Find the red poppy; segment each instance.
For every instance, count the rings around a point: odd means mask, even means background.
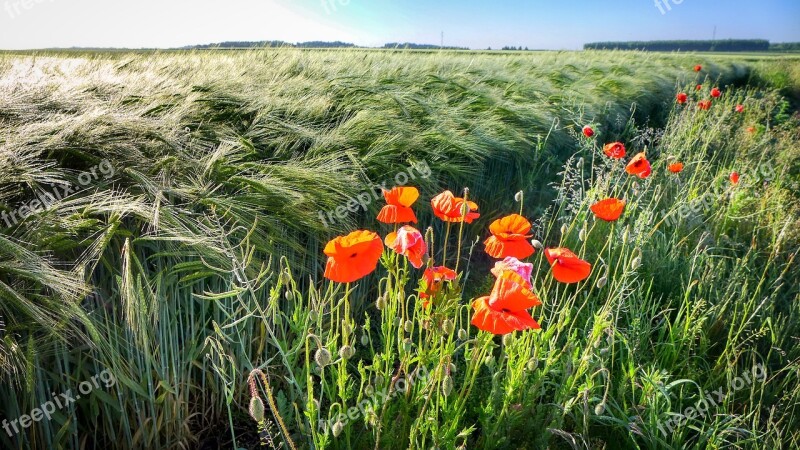
[[[756,127],[751,126],[747,128],[747,132],[752,134],[756,132],[757,131]]]
[[[682,172],[684,168],[684,164],[679,162],[675,162],[677,163],[673,163],[668,166],[668,170],[672,173],[677,173],[675,174]]]
[[[740,174],[738,172],[734,171],[735,172],[732,172],[729,178],[731,182],[731,183],[735,185],[739,183],[740,178]]]
[[[699,109],[704,110],[709,110],[712,105],[712,101],[710,100],[701,100],[703,101],[699,101],[698,104]]]
[[[694,67],[694,71],[696,72],[700,72],[702,69],[702,65],[697,65]]]
[[[715,87],[711,90],[710,94],[713,98],[717,98],[721,96],[721,90]]]
[[[417,223],[417,219],[415,214],[411,207],[419,197],[419,192],[417,188],[411,187],[396,187],[388,191],[383,192],[387,205],[382,208],[377,218],[378,221],[390,224],[411,222],[412,223]]]
[[[490,296],[478,298],[472,304],[474,311],[471,323],[479,329],[497,335],[503,335],[517,331],[521,331],[529,329],[541,329],[540,325],[533,319],[527,309],[541,305],[539,298],[534,294],[521,276],[512,271],[505,271],[497,280]]]
[[[583,133],[587,138],[591,138],[595,133],[592,127],[591,127],[587,125],[583,127]]]
[[[444,282],[454,281],[457,277],[457,272],[443,266],[427,268],[423,275],[423,279],[425,282],[425,291],[420,293],[420,299],[426,299],[432,297],[439,293],[441,290]],[[426,307],[429,305],[429,301],[424,301],[422,306]]]
[[[591,264],[581,259],[571,251],[565,248],[545,249],[545,255],[552,268],[554,278],[560,282],[568,284],[579,282],[589,277],[592,268]]]
[[[698,84],[696,87],[696,89],[697,91],[702,90],[703,87],[702,84]]]
[[[740,113],[744,112],[744,106],[742,104],[738,104],[735,108],[735,112]]]
[[[590,207],[591,211],[600,219],[605,221],[612,222],[618,220],[624,211],[626,205],[625,201],[614,198],[609,198],[596,203]]]
[[[647,159],[644,152],[642,152],[633,157],[633,158],[628,164],[626,168],[627,173],[638,177],[644,179],[650,176],[652,172],[651,165]]]
[[[375,270],[383,251],[383,245],[379,235],[370,231],[361,230],[353,232],[346,236],[340,236],[328,242],[323,252],[329,257],[326,266],[324,276],[331,281],[342,283],[354,282],[368,275]]]
[[[535,253],[535,250],[529,241],[532,236],[528,234],[531,229],[531,225],[529,221],[523,217],[517,214],[513,214],[494,221],[490,226],[490,232],[493,234],[484,243],[486,247],[486,253],[497,259],[502,259],[508,257],[512,257],[520,259],[524,259]]]
[[[474,212],[478,210],[478,205],[474,202],[470,201],[466,201],[462,198],[454,197],[453,193],[448,190],[434,197],[431,202],[434,214],[440,219],[446,222],[462,222],[471,223],[476,219],[480,217],[480,213]],[[466,215],[464,212],[466,204]]]
[[[623,143],[619,142],[614,142],[605,145],[603,149],[604,154],[609,157],[617,159],[625,158],[626,154],[626,149]]]
[[[422,267],[424,257],[427,253],[427,245],[420,231],[410,226],[403,226],[397,232],[390,233],[385,239],[386,246],[392,249],[397,253],[407,257],[412,266],[418,269]]]
[[[680,92],[682,93],[678,93],[676,97],[677,103],[681,104],[685,104],[686,103],[688,99],[688,95],[686,93]]]

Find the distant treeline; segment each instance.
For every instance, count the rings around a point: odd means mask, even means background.
[[[771,44],[768,40],[758,39],[731,39],[727,40],[680,40],[658,41],[637,41],[603,42],[589,43],[584,45],[585,50],[633,50],[656,51],[696,51],[719,52],[754,52],[777,51],[800,51],[800,43],[779,43]]]
[[[443,47],[439,45],[427,44],[403,43],[386,43],[383,48],[392,49],[398,48],[405,49],[418,49],[423,50],[436,49],[459,50],[469,50],[468,48],[462,47],[445,46]]]
[[[274,47],[312,48],[355,48],[355,44],[338,41],[331,42],[321,41],[313,41],[296,43],[292,43],[276,40],[270,41],[228,41],[219,43],[200,45],[196,45],[184,47],[186,49],[202,49],[225,48],[251,48]]]

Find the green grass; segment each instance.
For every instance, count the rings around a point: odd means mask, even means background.
[[[11,438],[0,431],[0,443],[11,448],[204,448],[256,447],[258,428],[285,442],[281,421],[299,448],[798,448],[798,324],[798,127],[789,98],[799,85],[796,59],[745,61],[731,57],[614,52],[491,53],[281,49],[255,51],[0,55],[0,211],[12,212],[58,182],[78,183],[80,174],[107,159],[116,172],[10,228],[0,221],[0,392],[2,416],[13,420],[106,369],[115,375],[116,386],[96,389],[64,410]],[[433,218],[427,201],[440,190],[469,188],[484,217],[463,231],[463,295],[454,294],[450,307],[424,310],[412,296],[419,274],[388,253],[382,268],[349,291],[322,281],[323,245],[335,235],[361,226],[387,233],[374,219],[381,202],[327,229],[318,212],[334,210],[373,184],[392,178],[416,162],[428,163],[432,177],[418,179],[420,229],[433,226],[440,260],[445,228]],[[513,195],[525,192],[525,214],[535,222],[536,237],[548,246],[567,245],[595,265],[591,279],[575,287],[555,284],[540,253],[534,256],[534,287],[544,304],[533,311],[544,330],[495,339],[469,326],[470,299],[488,293],[491,262],[474,242],[491,220],[519,209]],[[658,425],[757,364],[767,367],[767,379],[731,394],[711,414],[663,435]],[[431,376],[343,427],[337,438],[315,425],[330,419],[423,366]],[[647,149],[655,175],[636,184],[600,154],[599,145],[621,138],[633,153]],[[673,108],[675,92],[699,83],[725,85],[725,94],[708,113]],[[248,374],[256,368],[268,373],[274,399],[260,428],[248,417]],[[587,207],[595,200],[611,194],[629,199],[625,217],[614,225],[594,221]],[[320,371],[313,359],[320,345],[332,352],[334,363]],[[687,164],[680,177],[665,172],[671,157]],[[681,219],[680,210],[700,198],[706,206]],[[600,132],[593,142],[578,135],[586,123]],[[337,357],[345,343],[356,350],[351,360]],[[735,169],[744,175],[735,189],[726,178]],[[732,113],[738,102],[747,105],[744,115]],[[374,304],[380,296],[388,303],[381,312]],[[455,264],[455,232],[448,263]],[[690,70],[699,62],[707,69],[699,75]]]

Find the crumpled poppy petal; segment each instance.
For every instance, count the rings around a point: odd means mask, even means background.
[[[420,195],[418,189],[414,187],[396,187],[388,191],[384,191],[384,197],[388,205],[392,205],[406,207],[411,207],[416,202]]]
[[[540,329],[539,325],[531,316],[527,311],[510,312],[496,311],[488,306],[488,297],[483,297],[474,301],[472,305],[475,311],[471,323],[479,329],[489,332],[496,335],[504,335],[516,331],[522,331],[528,329]]]
[[[377,220],[383,223],[391,224],[400,223],[417,223],[417,218],[413,210],[409,207],[393,205],[387,205],[382,208],[377,217]]]

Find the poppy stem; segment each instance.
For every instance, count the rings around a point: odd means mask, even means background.
[[[469,190],[465,188],[464,193],[464,201],[463,206],[461,212],[461,218],[459,226],[459,231],[457,245],[457,257],[455,267],[455,272],[458,273],[459,264],[461,259],[462,243],[464,224],[467,215],[470,209],[468,203],[468,198]]]
[[[349,297],[351,289],[351,284],[349,281],[346,285],[344,300],[344,307],[345,309],[344,320],[347,325],[346,327],[343,327],[343,344],[347,346],[349,339],[348,333],[350,324],[350,312]]]
[[[447,266],[447,250],[449,239],[450,232],[451,228],[451,222],[447,222],[445,238],[443,246],[444,246],[443,253],[443,259],[442,266]]]

